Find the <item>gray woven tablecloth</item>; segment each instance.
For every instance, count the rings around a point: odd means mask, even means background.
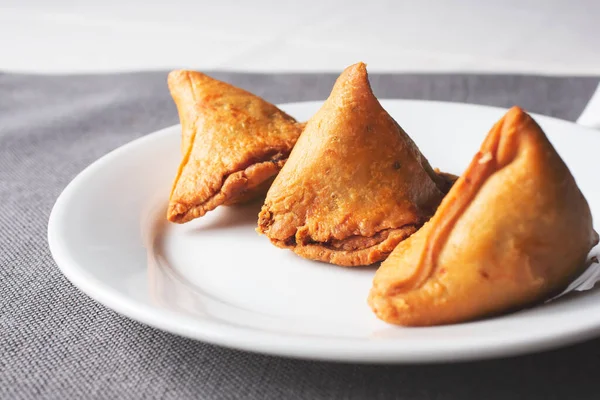
[[[178,122],[177,114],[165,86],[166,72],[67,77],[0,74],[0,399],[74,398],[131,399],[468,399],[599,399],[600,339],[556,351],[509,359],[449,365],[395,366],[369,366],[292,360],[225,349],[168,334],[131,321],[98,304],[73,287],[58,270],[49,253],[46,237],[47,220],[52,206],[59,193],[77,173],[103,154],[137,137]],[[382,98],[410,98],[444,100],[503,106],[518,104],[531,111],[576,120],[598,84],[598,78],[471,75],[371,75],[375,93]],[[214,73],[218,77],[248,89],[273,102],[325,99],[336,76],[332,74],[285,74],[277,75]]]

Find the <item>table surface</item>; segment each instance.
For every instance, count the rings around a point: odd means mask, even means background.
[[[390,1],[306,0],[299,2],[283,2],[278,0],[224,1],[201,1],[175,0],[156,2],[137,0],[72,1],[68,0],[3,0],[0,4],[0,70],[52,73],[94,72],[167,69],[177,67],[204,69],[259,71],[337,71],[359,60],[367,62],[371,71],[459,71],[594,75],[600,74],[600,2],[593,0],[570,2],[562,0],[511,0],[495,1],[461,0]]]
[[[600,361],[600,339],[593,340],[577,346],[518,358],[461,364],[414,366],[373,366],[302,361],[264,356],[221,348],[169,334],[130,320],[97,303],[71,285],[56,267],[48,250],[46,232],[49,213],[59,193],[77,173],[105,153],[149,132],[177,123],[177,112],[166,87],[166,71],[141,73],[74,76],[44,76],[0,74],[0,226],[0,399],[69,399],[73,398],[124,399],[358,399],[545,399],[598,399],[596,368]],[[506,107],[516,102],[535,112],[573,120],[578,116],[598,84],[599,78],[484,75],[372,74],[371,79],[375,93],[381,97],[426,99],[485,104]],[[214,76],[247,89],[273,102],[284,102],[325,99],[337,74],[258,74],[218,72]]]

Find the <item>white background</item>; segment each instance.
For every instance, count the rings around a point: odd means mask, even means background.
[[[0,0],[0,70],[61,73],[158,69],[177,67],[264,71],[336,71],[358,60],[367,62],[371,71],[452,71],[521,72],[555,74],[600,74],[600,1],[534,0],[444,0],[406,1],[304,0],[300,1],[266,0],[235,1],[149,0],[90,0],[84,1]]]

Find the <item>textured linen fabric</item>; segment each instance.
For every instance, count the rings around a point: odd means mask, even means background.
[[[358,399],[598,399],[597,368],[600,363],[600,340],[540,354],[498,360],[457,364],[406,366],[376,366],[303,361],[254,354],[212,346],[153,329],[121,316],[95,302],[72,286],[60,273],[50,255],[46,237],[47,221],[54,201],[71,179],[98,157],[135,138],[178,122],[177,114],[166,87],[166,72],[108,75],[70,76],[40,76],[0,74],[0,399],[8,399]],[[533,112],[575,120],[598,85],[598,78],[477,75],[416,75],[372,74],[373,89],[380,98],[411,98],[467,102],[508,107],[516,103]],[[333,83],[335,74],[255,74],[213,73],[217,77],[241,86],[277,103],[282,102],[325,99]]]

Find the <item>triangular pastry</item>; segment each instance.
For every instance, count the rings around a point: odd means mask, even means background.
[[[468,168],[454,185],[430,221],[422,228],[396,248],[376,273],[369,298],[370,305],[379,318],[395,324],[418,326],[455,323],[517,309],[545,299],[565,288],[584,268],[588,253],[599,240],[593,228],[590,209],[569,170],[535,121],[518,107],[513,107],[492,129]]]
[[[414,143],[390,115],[383,109],[370,88],[365,64],[359,63],[347,68],[337,80],[329,97],[318,112],[309,120],[289,159],[270,188],[259,218],[258,232],[265,234],[277,246],[290,249],[302,257],[345,266],[368,265],[384,259],[398,243],[416,231],[434,212],[449,187],[449,180],[437,175]]]
[[[274,176],[280,171],[304,126],[270,103],[246,91],[198,72],[179,70],[170,73],[168,77],[169,88],[178,110],[182,128],[182,160],[171,193],[167,216],[170,221],[181,223],[200,217],[217,206],[235,204],[265,193]]]

